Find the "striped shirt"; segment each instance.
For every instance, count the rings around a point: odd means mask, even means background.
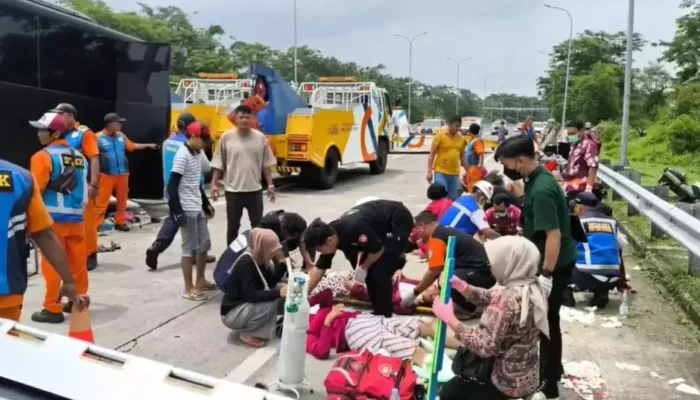
[[[416,317],[410,317],[402,318],[398,317],[388,318],[363,313],[348,321],[345,334],[348,346],[351,350],[357,351],[368,350],[375,353],[381,350],[387,351],[391,357],[402,358],[410,358],[419,344],[418,339],[420,319]]]
[[[202,210],[202,199],[200,189],[200,183],[202,172],[202,163],[200,159],[200,155],[186,145],[182,145],[178,150],[174,158],[173,163],[172,172],[181,174],[182,178],[179,183],[178,192],[183,211],[188,212],[197,212]]]

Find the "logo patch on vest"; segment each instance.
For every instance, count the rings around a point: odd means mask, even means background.
[[[10,192],[14,191],[13,173],[6,171],[0,171],[0,192]]]
[[[84,169],[85,165],[84,166],[84,161],[81,157],[73,156],[68,154],[64,154],[63,156],[62,154],[62,162],[64,167],[71,167],[80,169]]]
[[[596,222],[588,222],[584,223],[586,231],[590,233],[614,233],[614,229],[612,224],[608,223]]]

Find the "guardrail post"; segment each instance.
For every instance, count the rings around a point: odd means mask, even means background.
[[[692,276],[700,276],[700,257],[696,256],[696,255],[689,251],[688,253],[689,257],[688,274]],[[679,203],[678,207],[689,213],[688,214],[697,219],[700,219],[700,204],[696,203],[691,205],[689,204]]]
[[[612,167],[617,172],[622,176],[629,179],[630,177],[630,170],[618,165]],[[612,196],[612,200],[614,201],[618,201],[623,199],[622,196],[617,193],[617,191],[613,190]]]
[[[641,185],[641,172],[630,169],[629,172],[629,179],[633,182],[639,185]],[[638,209],[632,205],[633,204],[628,203],[628,216],[638,216],[640,213]]]
[[[662,200],[668,202],[669,198],[669,188],[666,186],[644,186],[644,188],[648,190]],[[656,238],[664,238],[665,234],[664,230],[652,223],[651,228],[651,237]]]

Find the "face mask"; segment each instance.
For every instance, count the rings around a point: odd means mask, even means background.
[[[495,213],[496,217],[500,218],[504,218],[508,216],[508,213],[506,212],[497,212]]]
[[[568,137],[569,141],[571,144],[575,144],[579,142],[580,140],[580,138],[576,135],[572,136],[570,136]]]
[[[522,179],[523,177],[519,172],[514,169],[512,169],[504,167],[504,168],[503,172],[505,176],[514,181],[516,181]]]

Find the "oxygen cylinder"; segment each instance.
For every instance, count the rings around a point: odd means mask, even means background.
[[[308,282],[308,275],[300,271],[291,273],[288,285],[280,350],[278,374],[279,373],[278,381],[285,385],[298,385],[304,383],[304,371],[306,355],[306,340],[309,321]]]

